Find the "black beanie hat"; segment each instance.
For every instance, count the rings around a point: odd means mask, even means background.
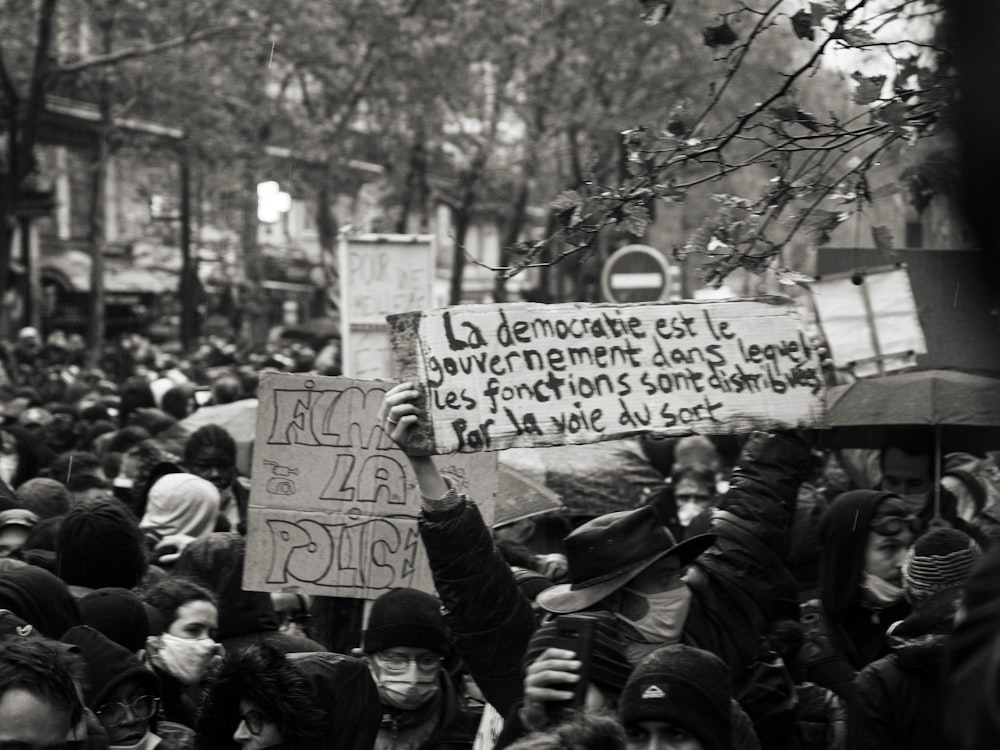
[[[160,696],[160,682],[158,677],[150,670],[144,666],[137,656],[95,629],[88,626],[77,626],[68,630],[61,638],[62,642],[76,646],[81,654],[86,665],[87,679],[84,683],[84,696],[87,706],[93,709],[100,707],[117,686],[127,680],[135,680],[141,684],[146,694]]]
[[[146,606],[137,594],[130,590],[117,587],[109,587],[95,590],[78,600],[79,607],[83,624],[92,627],[133,653],[145,647],[146,638],[152,634]]]
[[[57,537],[57,573],[66,583],[94,589],[108,587],[135,588],[146,573],[147,565],[145,544],[137,523],[124,506],[116,500],[97,500],[74,507],[63,517]]]
[[[686,730],[696,737],[706,750],[732,750],[731,693],[729,668],[718,657],[706,651],[681,644],[660,647],[648,655],[638,664],[627,682],[619,700],[619,717],[626,730],[641,721],[662,721]]]
[[[368,654],[395,647],[415,647],[424,648],[448,656],[452,650],[450,633],[441,610],[441,602],[434,596],[414,589],[398,588],[387,592],[374,601],[363,637],[363,650]]]

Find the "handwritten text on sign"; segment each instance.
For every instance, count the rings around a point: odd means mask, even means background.
[[[432,591],[433,584],[416,526],[421,497],[406,456],[384,433],[376,418],[387,383],[298,375],[269,374],[261,377],[244,584],[248,590],[275,590],[291,586],[312,594],[373,598],[393,587],[409,587]],[[488,522],[492,519],[497,474],[495,457],[483,462],[484,456],[456,456],[438,461],[439,468],[459,490],[477,500]]]
[[[710,434],[822,424],[825,419],[824,385],[817,357],[786,300],[770,299],[680,304],[602,305],[471,305],[389,317],[397,366],[403,377],[425,385],[427,420],[413,447],[433,453],[488,451],[514,447],[594,442],[644,431],[659,435]]]

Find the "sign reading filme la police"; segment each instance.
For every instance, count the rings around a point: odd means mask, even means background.
[[[527,304],[469,305],[388,316],[398,377],[421,386],[425,416],[411,433],[410,451],[432,453],[495,451],[509,448],[588,443],[645,433],[656,435],[717,434],[800,427],[822,427],[825,423],[825,386],[819,360],[791,301],[784,297],[695,303],[613,305],[573,303],[550,305]]]

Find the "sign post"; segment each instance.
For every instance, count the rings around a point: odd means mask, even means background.
[[[621,304],[640,302],[662,302],[670,299],[672,270],[664,255],[654,248],[646,245],[633,244],[620,248],[609,257],[602,270],[601,279],[602,292],[606,301]]]

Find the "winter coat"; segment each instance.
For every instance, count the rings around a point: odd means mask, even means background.
[[[961,593],[961,589],[948,589],[933,596],[921,603],[913,613],[895,627],[888,639],[892,649],[891,654],[868,665],[857,677],[855,700],[851,707],[848,724],[849,750],[932,750],[948,746],[943,731],[945,689],[943,670],[944,645],[950,631]]]
[[[799,485],[809,472],[809,453],[803,441],[789,434],[760,434],[749,440],[738,467],[734,469],[730,489],[713,514],[712,529],[717,542],[689,567],[686,578],[693,597],[681,641],[714,652],[729,665],[739,690],[743,675],[756,658],[761,632],[778,609],[796,606],[796,588],[784,564]],[[447,611],[458,650],[487,700],[506,716],[522,692],[521,659],[535,625],[528,600],[519,592],[512,573],[495,551],[490,533],[474,505],[466,500],[449,511],[422,514],[420,528],[438,593]]]
[[[832,690],[849,702],[853,694],[853,682],[858,670],[889,652],[885,634],[889,626],[909,614],[910,605],[903,600],[884,608],[872,607],[862,599],[861,588],[870,523],[878,505],[889,493],[867,490],[857,490],[840,495],[830,506],[821,523],[820,536],[822,545],[820,577],[821,599],[803,603],[801,620],[806,627],[805,641],[799,653],[799,663],[807,680]]]
[[[383,714],[374,750],[468,750],[472,746],[480,716],[464,710],[460,703],[458,693],[447,671],[440,674],[441,690],[427,706],[408,712],[387,709]]]

